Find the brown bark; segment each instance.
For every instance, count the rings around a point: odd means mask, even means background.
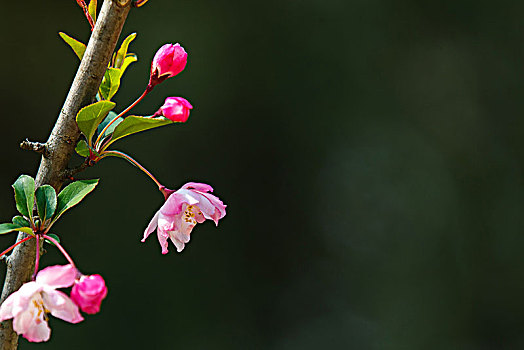
[[[115,47],[131,6],[131,0],[104,0],[98,19],[71,87],[60,114],[45,146],[46,151],[43,155],[36,178],[36,185],[50,184],[58,191],[64,182],[67,166],[80,134],[75,119],[77,112],[83,107],[93,102],[107,66]],[[22,284],[29,281],[33,272],[36,252],[36,240],[29,240],[15,248],[7,260],[7,271],[0,302],[4,301],[9,295],[20,288]],[[12,320],[0,323],[0,341],[1,349],[6,350],[16,349],[18,344],[18,335],[13,331]],[[20,240],[26,237],[26,234],[20,232],[17,239]]]

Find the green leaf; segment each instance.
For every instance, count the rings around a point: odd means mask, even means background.
[[[119,88],[121,75],[122,73],[120,69],[116,68],[108,68],[105,73],[101,84],[99,89],[101,97],[105,100],[110,100],[115,95]]]
[[[88,7],[88,11],[93,20],[94,23],[96,23],[96,18],[97,4],[97,0],[91,0],[89,3]]]
[[[77,144],[75,148],[76,153],[81,156],[83,157],[87,157],[90,155],[89,152],[89,147],[86,142],[85,140],[80,140]]]
[[[87,106],[81,109],[77,114],[76,119],[79,129],[83,132],[87,139],[90,144],[95,131],[100,123],[106,116],[110,110],[114,108],[116,104],[112,102],[108,101],[100,101],[93,104]]]
[[[2,223],[4,224],[0,224],[0,234],[4,234],[15,231],[21,231],[29,234],[33,234],[32,228],[28,227],[22,227],[19,225],[14,224],[10,223]]]
[[[80,202],[86,195],[93,191],[98,183],[98,178],[93,180],[82,180],[76,181],[72,183],[67,186],[60,192],[58,196],[57,201],[56,215],[52,222],[54,223],[63,213]]]
[[[73,38],[62,32],[59,32],[60,37],[72,48],[74,52],[80,60],[81,60],[83,56],[86,49],[86,45]]]
[[[17,225],[21,227],[30,227],[30,225],[29,221],[24,218],[25,217],[19,216],[14,216],[12,220],[13,224]]]
[[[150,129],[166,125],[173,124],[174,122],[164,117],[156,117],[156,118],[136,116],[127,116],[115,129],[112,138],[111,143],[119,139],[129,135]]]
[[[137,34],[136,33],[132,33],[123,41],[121,45],[119,50],[117,51],[113,66],[115,68],[121,68],[123,65],[125,57],[126,58],[129,45],[131,41],[135,39]]]
[[[127,54],[122,65],[121,70],[121,74],[123,75],[126,70],[131,63],[138,61],[138,59],[137,55],[133,53],[128,53],[130,54]]]
[[[17,210],[25,217],[32,218],[34,202],[35,182],[33,178],[27,175],[21,175],[15,182],[12,186],[15,192],[15,198]]]
[[[60,240],[58,236],[54,234],[48,234],[50,233],[46,234],[48,236],[52,238],[58,242],[59,244],[60,242]],[[54,243],[47,239],[45,239],[45,242],[51,244],[51,245],[55,245]]]
[[[99,125],[97,130],[97,134],[100,134],[102,131],[107,125],[109,123],[118,115],[115,112],[111,111],[103,121]],[[116,127],[124,120],[122,117],[120,117],[113,123],[112,123],[104,133],[101,138],[101,140],[102,140],[113,132]]]
[[[35,193],[38,214],[41,220],[45,222],[46,220],[51,219],[55,211],[57,204],[57,198],[56,193],[53,187],[49,185],[45,185],[38,187]]]

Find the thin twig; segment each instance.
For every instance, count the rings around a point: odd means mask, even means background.
[[[26,150],[33,151],[37,153],[41,154],[45,157],[49,157],[49,152],[45,143],[35,142],[30,141],[27,139],[20,143],[20,148]]]

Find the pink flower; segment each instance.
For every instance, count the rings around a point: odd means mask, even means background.
[[[160,108],[153,116],[157,116],[161,115],[175,122],[184,122],[188,119],[190,111],[193,107],[187,100],[181,97],[168,97]]]
[[[101,303],[107,294],[107,288],[104,280],[100,275],[96,274],[96,275],[83,276],[78,280],[75,281],[71,291],[71,298],[81,309],[83,311],[89,314],[94,314],[99,312]]]
[[[26,339],[32,342],[40,342],[49,340],[51,330],[47,323],[47,312],[56,317],[71,323],[77,323],[83,320],[76,304],[64,293],[56,290],[56,288],[63,288],[71,286],[74,283],[77,273],[76,269],[71,265],[60,266],[56,265],[41,270],[36,276],[36,280],[24,284],[20,289],[9,296],[0,307],[0,322],[12,318],[13,318],[13,328],[18,334],[22,334]]]
[[[217,226],[218,221],[225,216],[226,212],[225,210],[226,206],[219,198],[209,193],[213,191],[211,186],[205,184],[189,182],[176,191],[168,190],[163,190],[169,194],[165,203],[154,216],[145,231],[142,243],[156,228],[159,242],[162,249],[162,254],[168,253],[168,237],[175,245],[179,253],[184,249],[185,244],[189,242],[192,229],[197,223],[201,223],[208,219],[213,220]]]
[[[187,54],[183,47],[182,47],[178,43],[174,44],[165,44],[159,49],[152,60],[150,78],[149,86],[153,87],[154,86],[168,78],[172,77],[180,73],[185,67],[187,63]]]

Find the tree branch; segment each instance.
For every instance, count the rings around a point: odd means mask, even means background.
[[[83,107],[93,102],[114,49],[131,6],[131,0],[104,0],[102,7],[82,60],[60,114],[46,144],[47,154],[43,155],[36,179],[37,186],[49,184],[58,191],[61,187],[64,180],[63,176],[80,134],[75,119],[77,112]],[[30,240],[17,246],[7,260],[7,271],[3,289],[0,300],[0,304],[11,294],[20,288],[22,284],[30,280],[35,260],[36,249],[35,240]],[[0,323],[0,341],[1,349],[6,350],[17,349],[18,335],[12,330],[12,320]],[[19,232],[18,241],[26,237],[26,234]]]

